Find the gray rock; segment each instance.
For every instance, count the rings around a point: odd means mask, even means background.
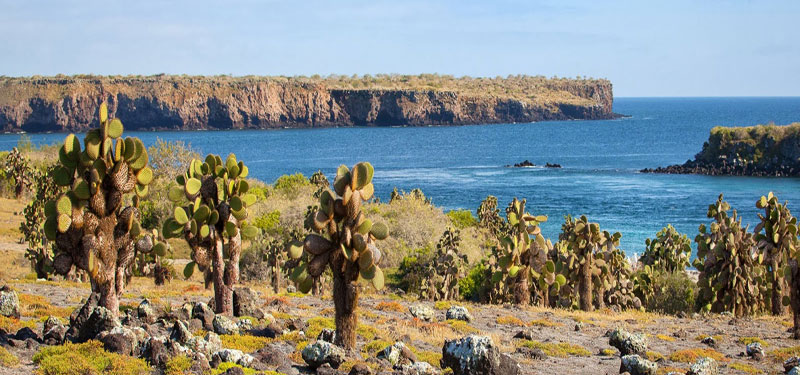
[[[215,353],[222,350],[222,345],[221,340],[218,335],[212,332],[208,332],[205,337],[194,337],[187,343],[187,347],[191,350],[197,353],[201,353],[210,358]]]
[[[510,357],[501,353],[488,336],[469,335],[460,339],[450,340],[445,341],[442,351],[442,358],[440,362],[442,367],[452,369],[455,375],[518,375],[521,371],[518,363]]]
[[[628,355],[622,356],[621,360],[620,373],[627,372],[631,375],[656,375],[658,368],[657,364],[634,354],[635,355]]]
[[[301,353],[303,360],[312,368],[316,369],[324,364],[328,364],[333,368],[338,368],[345,360],[345,353],[343,349],[328,342],[322,340],[318,340],[313,343],[306,346]]]
[[[427,362],[416,362],[406,365],[402,365],[400,368],[401,373],[404,375],[436,375],[440,374],[440,371]]]
[[[783,366],[785,371],[783,371],[787,373],[794,368],[800,366],[800,357],[794,356],[791,357],[784,361]]]
[[[213,325],[213,321],[215,317],[214,311],[206,304],[202,302],[199,302],[194,305],[192,312],[192,318],[198,319],[202,322],[204,330],[211,331],[214,329]]]
[[[421,304],[417,304],[409,307],[409,311],[412,316],[421,320],[426,321],[433,321],[435,312],[431,307],[426,305]]]
[[[3,286],[0,290],[0,315],[7,317],[10,317],[18,319],[20,316],[19,301],[17,293],[8,286]]]
[[[152,365],[158,367],[164,366],[169,359],[170,355],[168,348],[167,348],[163,339],[151,338],[146,344],[143,351],[143,357]]]
[[[135,333],[130,329],[119,326],[110,330],[101,332],[95,338],[102,343],[106,351],[131,356],[138,353],[139,345],[138,339]]]
[[[157,315],[153,306],[148,299],[144,299],[137,308],[137,317],[143,322],[151,324],[156,321]]]
[[[716,341],[713,337],[709,336],[705,336],[700,342],[712,348],[716,348]]]
[[[575,324],[574,331],[578,332],[583,330],[584,324],[582,322],[578,322]]]
[[[446,320],[459,320],[469,322],[472,320],[472,316],[466,308],[461,306],[453,306],[448,309],[446,313]]]
[[[356,363],[351,369],[348,375],[372,375],[372,371],[370,367],[363,363]]]
[[[64,342],[67,329],[61,322],[61,321],[54,317],[48,317],[43,326],[42,335],[42,339],[44,344],[49,345],[60,345]]]
[[[222,315],[216,315],[213,319],[212,323],[214,332],[221,335],[230,335],[239,333],[239,326],[226,316]]]
[[[254,362],[254,358],[248,354],[244,354],[242,351],[233,349],[223,349],[218,351],[212,355],[212,362],[214,363],[229,362],[241,365],[241,366],[248,367]]]
[[[385,348],[377,354],[376,358],[384,359],[394,366],[416,362],[417,358],[410,349],[409,350],[403,342],[395,342],[394,344]]]
[[[172,330],[170,336],[170,340],[176,341],[182,345],[186,345],[194,338],[193,334],[189,331],[188,326],[185,322],[178,320],[177,319],[173,325]]]
[[[786,373],[789,375],[800,375],[800,366],[797,366],[792,368]]]
[[[291,352],[288,352],[280,345],[276,343],[271,343],[256,351],[253,356],[257,362],[267,366],[268,369],[274,370],[280,367],[291,366],[291,361],[288,355]],[[293,347],[288,349],[293,350]]]
[[[287,293],[295,293],[297,292],[296,287],[292,285],[288,285],[286,288]]]
[[[718,375],[720,374],[718,365],[714,359],[707,357],[703,357],[698,360],[695,364],[692,364],[689,370],[685,375]]]
[[[610,333],[609,344],[619,350],[621,355],[623,356],[632,354],[645,355],[647,350],[647,342],[645,336],[638,334],[632,334],[621,328],[617,328]]]
[[[323,328],[318,335],[316,339],[318,340],[325,341],[330,343],[334,343],[336,338],[336,334],[335,330],[326,328]]]
[[[235,317],[246,316],[250,316],[259,319],[263,319],[265,314],[264,310],[259,307],[259,296],[257,292],[250,288],[244,287],[236,287],[233,292],[233,312]]]
[[[756,342],[755,342],[748,344],[746,347],[746,354],[756,360],[760,360],[764,358],[765,354],[765,352],[760,343]]]
[[[96,306],[89,317],[79,330],[76,342],[85,342],[94,338],[102,332],[106,331],[110,331],[115,328],[121,327],[121,324],[117,318],[107,309],[101,306]]]

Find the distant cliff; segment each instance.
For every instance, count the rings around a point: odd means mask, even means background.
[[[646,173],[695,174],[719,175],[756,176],[781,176],[800,177],[800,123],[794,123],[786,126],[766,125],[760,125],[749,127],[714,127],[711,131],[709,139],[703,146],[702,151],[696,155],[694,160],[688,160],[685,164],[641,170]]]
[[[575,119],[605,119],[614,118],[612,86],[608,80],[576,80],[523,76],[504,78],[456,78],[440,75],[312,78],[201,76],[179,76],[160,75],[144,77],[72,76],[17,78],[0,77],[0,130],[7,132],[81,131],[87,129],[96,118],[99,104],[107,100],[112,116],[121,118],[127,129],[204,129],[357,126],[428,125],[447,125],[522,122]]]

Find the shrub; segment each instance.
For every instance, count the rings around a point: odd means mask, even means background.
[[[3,347],[0,347],[0,365],[7,368],[16,367],[19,363],[19,359],[13,354]]]
[[[676,272],[674,273],[657,273],[651,279],[651,288],[655,291],[646,301],[646,310],[668,314],[676,314],[680,312],[688,313],[692,312],[695,306],[695,300],[697,289],[695,284],[685,272]],[[636,273],[644,272],[640,270]]]
[[[275,190],[287,196],[292,197],[296,195],[298,188],[310,185],[310,181],[301,173],[297,173],[290,175],[282,175],[274,182],[273,187]]]
[[[262,348],[271,341],[269,338],[249,335],[220,335],[223,348],[239,350],[245,353],[250,353]]]
[[[579,345],[572,344],[565,342],[554,343],[550,342],[545,343],[531,340],[523,340],[520,345],[524,347],[541,350],[547,355],[553,357],[565,358],[569,356],[591,356],[591,353],[585,348]]]
[[[722,353],[710,348],[694,348],[690,349],[680,350],[675,352],[670,355],[669,359],[674,362],[695,363],[699,358],[708,357],[718,361],[729,361]]]
[[[472,215],[471,211],[467,210],[451,210],[446,213],[447,217],[450,219],[452,224],[458,229],[463,229],[477,225],[477,219]]]
[[[270,235],[279,235],[282,231],[280,224],[280,211],[275,210],[265,214],[264,214],[256,218],[253,222],[254,225],[260,229],[261,229],[262,233]]]
[[[39,366],[35,373],[39,375],[73,375],[96,374],[121,375],[145,375],[151,372],[144,360],[107,352],[103,348],[103,344],[93,340],[80,344],[67,343],[63,345],[46,347],[32,357],[33,363]]]
[[[192,365],[192,360],[184,355],[179,355],[173,357],[169,359],[165,365],[164,375],[181,375],[186,374]]]
[[[477,301],[482,300],[485,293],[486,279],[487,269],[485,264],[481,262],[471,268],[465,277],[459,280],[459,288],[463,299],[473,301]]]

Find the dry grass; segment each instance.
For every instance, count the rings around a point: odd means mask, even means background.
[[[381,311],[391,311],[398,312],[402,313],[407,311],[407,308],[401,304],[395,301],[391,301],[387,302],[383,301],[378,303],[374,308]]]
[[[736,362],[729,364],[727,368],[735,370],[748,374],[763,374],[764,372],[746,363],[742,362]]]
[[[694,348],[690,349],[685,349],[674,352],[669,357],[670,360],[674,362],[691,363],[695,363],[700,358],[705,357],[709,357],[717,361],[725,362],[729,361],[722,353],[710,348]]]
[[[762,347],[766,347],[770,345],[767,342],[760,338],[756,337],[738,337],[737,342],[744,345],[748,345],[752,343],[759,343]]]
[[[564,325],[561,323],[552,321],[548,319],[544,318],[539,318],[541,319],[536,319],[529,322],[527,326],[538,327],[561,327]]]
[[[50,316],[61,318],[67,318],[75,308],[65,307],[58,307],[51,304],[47,298],[38,295],[18,294],[20,307],[20,314],[25,317],[42,318]]]
[[[262,348],[270,342],[270,338],[248,335],[219,335],[224,348],[240,350],[245,353],[250,353]]]
[[[677,339],[676,338],[671,336],[660,334],[656,335],[656,337],[662,341],[673,342]]]
[[[800,346],[793,346],[791,347],[781,348],[773,350],[768,353],[768,357],[772,358],[775,362],[782,362],[789,358],[793,356],[800,356]]]
[[[554,343],[547,343],[531,340],[522,340],[519,345],[523,347],[526,347],[534,349],[539,349],[549,356],[561,358],[565,358],[571,356],[591,356],[591,353],[585,348],[579,345],[564,342]]]
[[[508,315],[504,316],[501,316],[496,318],[496,323],[502,325],[508,325],[513,326],[522,327],[526,325],[522,320],[514,316]]]

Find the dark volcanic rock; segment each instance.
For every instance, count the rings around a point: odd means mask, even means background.
[[[520,373],[521,371],[518,363],[506,354],[502,354],[489,337],[483,336],[470,335],[460,339],[450,340],[446,340],[443,346],[441,364],[442,368],[452,368],[454,375],[515,375]]]

